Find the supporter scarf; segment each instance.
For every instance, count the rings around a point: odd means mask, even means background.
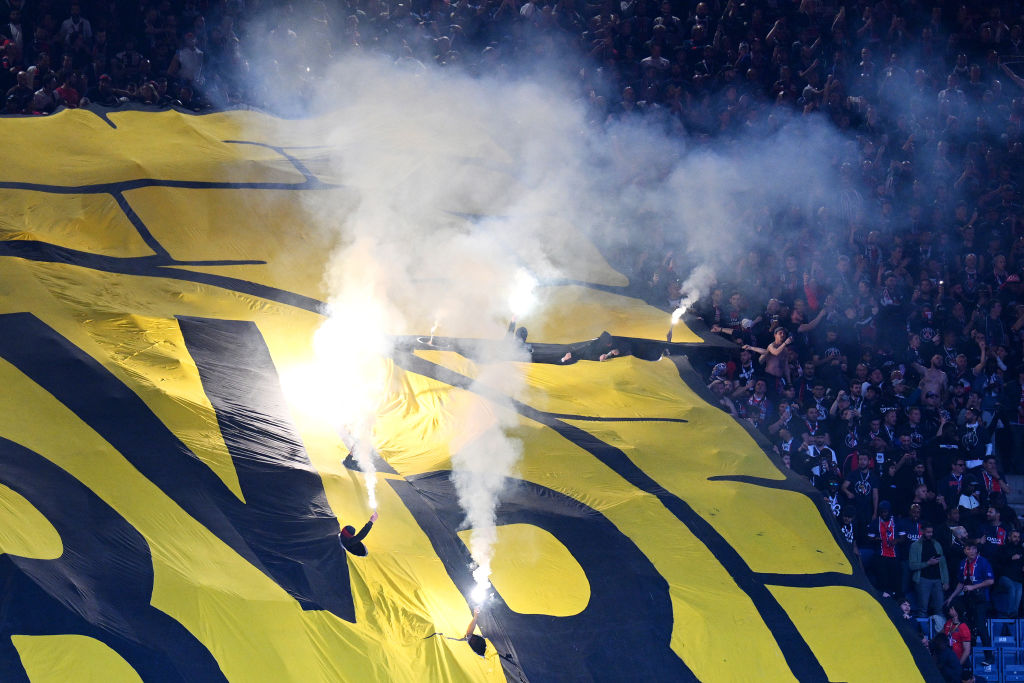
[[[979,439],[977,431],[980,423],[976,423],[973,425],[964,425],[964,430],[961,436],[961,443],[966,451],[971,452],[979,445]]]
[[[751,396],[747,401],[748,407],[756,409],[757,415],[754,420],[758,426],[767,418],[767,402],[765,397],[759,398],[756,396]]]
[[[977,565],[977,559],[976,559],[965,562],[963,573],[963,583],[966,585],[973,585],[977,582],[975,576],[975,572]]]
[[[738,376],[743,379],[748,384],[754,375],[754,367],[752,362],[749,366],[741,366]]]
[[[896,431],[887,425],[885,425],[884,428],[887,435],[887,441],[892,444],[896,443]]]
[[[988,493],[996,492],[1000,492],[1003,490],[999,480],[991,476],[987,471],[983,471],[982,474],[983,481],[985,488]]]
[[[841,504],[838,492],[835,494],[830,496],[826,494],[825,499],[834,515],[839,518],[841,511]]]
[[[893,517],[886,521],[879,519],[879,537],[881,545],[881,556],[895,558],[895,521]]]
[[[997,397],[1001,393],[1003,385],[1002,379],[997,371],[987,376],[984,388],[988,396]]]

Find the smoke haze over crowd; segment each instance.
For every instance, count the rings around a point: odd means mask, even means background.
[[[524,279],[592,281],[585,263],[573,263],[573,252],[587,253],[586,240],[594,240],[614,265],[625,270],[629,258],[647,250],[660,259],[672,251],[684,272],[697,268],[683,287],[689,306],[710,291],[716,266],[734,262],[743,249],[758,249],[752,224],[789,209],[836,205],[836,165],[842,139],[817,119],[770,120],[751,124],[748,139],[724,148],[712,147],[641,118],[593,126],[581,101],[567,96],[572,84],[556,76],[501,80],[473,76],[455,69],[415,68],[373,57],[352,57],[331,66],[307,123],[309,143],[326,147],[317,170],[347,191],[306,194],[308,212],[337,244],[324,277],[331,314],[319,336],[330,340],[317,351],[342,368],[334,381],[353,390],[353,396],[337,405],[339,423],[359,426],[356,443],[369,444],[384,384],[366,381],[366,368],[390,354],[393,335],[404,333],[459,337],[501,338],[512,312],[509,301]],[[478,437],[453,451],[453,477],[469,528],[477,588],[472,599],[479,604],[486,595],[496,534],[494,520],[504,478],[513,474],[522,444],[507,435],[511,411],[477,405],[452,418]],[[513,362],[483,363],[476,382],[513,399],[522,387],[521,369]],[[521,348],[509,340],[505,357],[526,360]],[[354,454],[366,470],[370,461],[362,454]]]

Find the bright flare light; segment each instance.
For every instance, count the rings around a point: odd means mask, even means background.
[[[681,318],[694,303],[693,297],[688,294],[682,298],[680,305],[672,314],[671,318],[671,322],[673,326],[678,323]]]
[[[677,324],[681,318],[685,313],[687,309],[685,306],[681,306],[672,313],[671,319],[671,323],[673,326]]]
[[[283,392],[288,403],[294,411],[319,422],[332,423],[338,419],[337,412],[334,408],[339,385],[325,381],[323,368],[316,361],[293,365],[280,370],[280,380]]]
[[[519,269],[516,273],[508,301],[509,308],[514,316],[519,317],[527,315],[536,303],[535,289],[539,283],[526,269]]]
[[[311,419],[327,424],[340,433],[343,429],[352,435],[351,444],[346,443],[364,473],[370,508],[377,509],[376,490],[377,478],[372,456],[372,432],[378,409],[384,397],[389,380],[388,339],[382,336],[378,338],[361,330],[359,334],[352,333],[350,320],[375,321],[381,315],[371,307],[359,306],[357,311],[345,306],[344,317],[337,309],[313,335],[313,360],[282,369],[281,384],[286,398],[293,409]],[[383,329],[370,325],[370,329]]]
[[[475,606],[480,606],[488,599],[491,586],[489,579],[490,573],[490,569],[489,564],[481,564],[473,570],[475,585],[470,595],[471,601]]]

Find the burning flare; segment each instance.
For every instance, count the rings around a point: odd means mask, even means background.
[[[517,318],[529,314],[536,302],[535,290],[538,285],[538,281],[526,269],[520,268],[515,274],[508,300],[508,304],[513,316]]]

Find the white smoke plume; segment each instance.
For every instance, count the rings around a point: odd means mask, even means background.
[[[516,425],[516,415],[508,401],[498,401],[497,406],[480,399],[472,403],[458,418],[463,430],[478,435],[452,453],[452,476],[459,502],[466,516],[465,524],[470,530],[469,550],[475,565],[473,569],[474,588],[471,594],[471,601],[479,606],[487,600],[490,588],[491,564],[497,539],[496,513],[506,477],[512,476],[522,453],[522,444],[518,439],[508,436],[508,431]],[[503,363],[481,365],[475,384],[506,396],[515,396],[523,380],[515,366]]]
[[[711,286],[716,282],[715,270],[710,266],[705,264],[697,267],[682,284],[680,288],[682,297],[679,305],[672,313],[672,324],[675,325],[688,310],[709,292]]]
[[[570,264],[574,246],[587,238],[562,226],[581,231],[602,245],[612,264],[626,271],[630,254],[675,249],[692,270],[683,287],[684,300],[672,320],[707,293],[717,271],[734,263],[741,250],[764,248],[753,227],[795,206],[808,210],[837,204],[835,173],[843,141],[822,122],[792,121],[751,124],[749,139],[720,150],[702,146],[679,132],[628,119],[595,127],[586,103],[565,96],[577,86],[559,76],[526,79],[488,78],[430,66],[412,69],[375,57],[346,57],[323,77],[318,113],[303,124],[290,120],[282,129],[282,138],[294,139],[297,126],[307,127],[302,143],[322,145],[327,151],[307,163],[321,179],[343,186],[344,190],[302,193],[310,218],[337,242],[324,278],[332,314],[318,334],[317,352],[333,370],[324,376],[353,394],[337,399],[337,422],[351,431],[355,456],[362,464],[371,452],[374,418],[383,396],[394,335],[501,338],[509,319],[533,307],[536,282],[561,277],[586,280],[587,272],[563,272],[548,259],[548,245],[558,245]],[[493,405],[491,410],[455,416],[475,431],[485,419],[490,426],[453,455],[453,476],[472,536],[470,550],[475,562],[476,600],[486,595],[496,535],[494,516],[504,478],[514,471],[522,446],[507,435],[509,409]],[[514,397],[522,381],[513,362],[483,363],[478,381]]]

